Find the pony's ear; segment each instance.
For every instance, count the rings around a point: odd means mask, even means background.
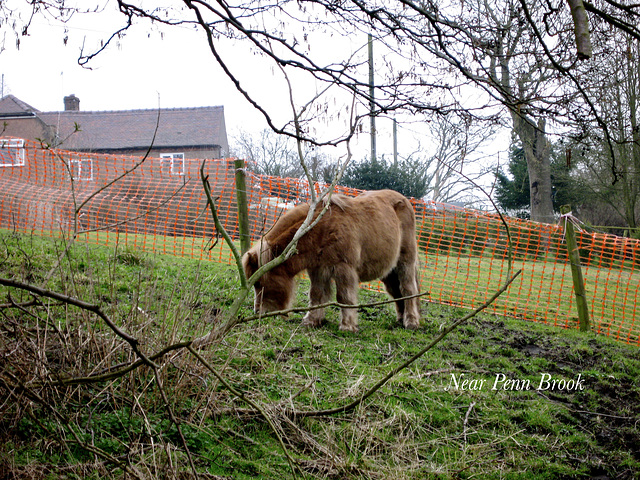
[[[243,266],[246,277],[248,278],[256,272],[259,267],[258,257],[256,252],[253,250],[248,250],[243,257]]]

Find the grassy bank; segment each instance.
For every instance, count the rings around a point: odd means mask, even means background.
[[[100,247],[79,243],[58,261],[63,249],[60,241],[3,233],[0,244],[0,275],[95,304],[117,327],[139,341],[140,350],[156,362],[157,372],[145,365],[126,371],[137,358],[129,344],[115,334],[97,315],[54,298],[34,297],[19,289],[0,288],[0,478],[196,478],[252,478],[420,479],[429,478],[638,478],[640,474],[640,363],[638,349],[598,336],[485,314],[470,320],[350,412],[312,416],[305,414],[338,407],[358,399],[381,377],[427,345],[441,330],[467,311],[423,303],[423,327],[415,333],[398,328],[390,305],[361,308],[359,334],[345,334],[337,329],[338,313],[330,308],[327,325],[313,331],[300,327],[301,314],[243,322],[221,342],[200,350],[201,361],[178,343],[206,333],[233,300],[237,278],[231,266],[146,253],[131,247]],[[362,302],[385,298],[378,293],[361,291]],[[297,301],[302,305],[308,286],[302,281]]]

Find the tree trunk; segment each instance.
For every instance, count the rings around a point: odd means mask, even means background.
[[[500,90],[506,101],[513,121],[513,128],[522,143],[528,170],[530,183],[530,218],[534,221],[544,223],[554,223],[554,216],[552,199],[550,157],[550,149],[545,130],[546,123],[544,119],[540,118],[536,126],[535,119],[528,117],[520,108],[527,105],[527,99],[533,91],[528,91],[525,87],[525,79],[528,74],[522,72],[514,80],[510,68],[510,61],[515,55],[517,44],[525,28],[523,23],[518,22],[518,26],[510,40],[506,36],[499,37],[490,66],[490,75],[494,82],[500,86]],[[534,69],[541,75],[539,66],[533,66],[528,75],[533,75]],[[511,17],[502,26],[506,28],[516,17]],[[515,84],[518,88],[514,89]]]
[[[528,118],[516,113],[512,113],[515,131],[522,143],[527,164],[530,184],[530,211],[531,220],[543,223],[553,223],[555,219],[553,210],[550,165],[550,149],[546,136],[544,119],[539,119],[537,126]]]
[[[585,60],[591,58],[592,54],[592,48],[589,27],[589,22],[585,8],[582,0],[568,0],[568,2],[574,23],[574,28],[577,50],[577,55],[579,60]]]
[[[627,55],[627,71],[631,74],[627,75],[629,112],[631,131],[631,139],[632,141],[630,150],[631,158],[631,167],[630,178],[624,181],[629,183],[632,194],[626,209],[626,214],[629,227],[635,230],[638,226],[636,208],[639,202],[640,192],[640,128],[638,114],[638,106],[640,102],[638,88],[638,82],[640,78],[638,74],[638,63],[637,58],[632,55]],[[640,50],[636,44],[635,54],[637,54]]]

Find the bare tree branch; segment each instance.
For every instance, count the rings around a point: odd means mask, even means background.
[[[590,35],[588,18],[586,12],[585,7],[582,0],[567,0],[570,8],[574,23],[578,59],[583,60],[591,58],[592,54],[591,40]]]

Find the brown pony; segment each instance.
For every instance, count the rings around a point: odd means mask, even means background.
[[[309,295],[310,307],[329,302],[332,288],[331,281],[335,281],[337,302],[351,306],[357,304],[359,283],[381,278],[390,296],[397,298],[418,294],[418,262],[414,211],[409,201],[399,193],[391,190],[366,192],[354,198],[333,194],[329,208],[316,225],[298,241],[296,253],[284,262],[263,275],[255,284],[255,311],[262,313],[286,309],[290,305],[295,287],[295,277],[300,271],[307,270],[311,283]],[[243,266],[248,279],[262,265],[279,255],[290,241],[305,219],[309,209],[309,204],[301,204],[284,214],[269,232],[243,256]],[[418,298],[396,301],[397,319],[405,328],[418,329],[420,320]],[[340,329],[357,332],[357,311],[353,308],[342,308]],[[320,326],[324,319],[324,308],[308,311],[302,325]]]

